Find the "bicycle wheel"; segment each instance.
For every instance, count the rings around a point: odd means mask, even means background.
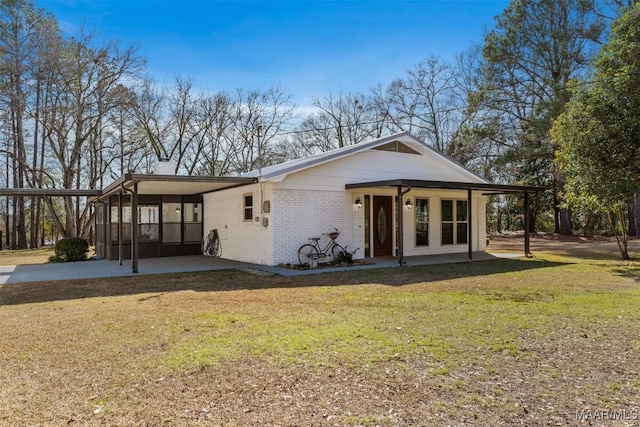
[[[218,230],[214,228],[214,244],[213,251],[215,255],[213,256],[217,257],[221,257],[221,242],[219,238]]]
[[[209,232],[205,239],[203,239],[202,247],[202,251],[204,255],[214,257],[219,257],[221,254],[221,246],[217,231],[214,229]]]
[[[331,251],[333,258],[334,261],[340,258],[341,254],[344,253],[346,254],[346,250],[340,245],[338,243],[334,243],[334,244]]]
[[[214,257],[220,257],[221,253],[221,245],[219,239],[215,239],[212,244],[212,249],[211,251]]]
[[[317,250],[313,245],[309,244],[304,244],[299,248],[298,253],[298,258],[301,265],[307,264],[311,265],[311,261],[314,257],[318,258],[319,254]]]

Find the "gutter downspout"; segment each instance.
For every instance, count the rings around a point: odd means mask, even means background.
[[[472,205],[472,189],[467,189],[468,210],[467,214],[468,218],[468,259],[471,260],[473,259],[473,235],[472,233],[473,229],[472,222],[473,224]]]
[[[123,219],[122,192],[127,190],[124,190],[124,186],[122,186],[123,191],[119,192],[118,195],[118,242],[119,266],[122,266],[124,249],[123,242],[123,222],[122,224]]]

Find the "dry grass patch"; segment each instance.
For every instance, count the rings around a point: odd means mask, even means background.
[[[18,265],[39,264],[43,264],[49,262],[49,257],[55,254],[53,247],[47,247],[47,248],[16,250],[4,250],[0,251],[0,265]]]
[[[635,332],[640,320],[639,264],[597,260],[580,261],[545,254],[532,260],[503,260],[465,264],[344,272],[296,278],[256,275],[234,271],[0,286],[0,383],[0,425],[463,425],[576,425],[576,411],[603,409],[639,410],[640,341]]]

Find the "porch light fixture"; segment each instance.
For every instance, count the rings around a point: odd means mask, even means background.
[[[176,207],[175,211],[176,213],[180,213],[181,209],[180,211],[180,207]]]
[[[360,209],[362,206],[361,200],[358,196],[358,198],[356,198],[355,203],[357,209]]]
[[[412,209],[412,203],[410,199],[406,199],[408,200],[405,203],[405,207],[406,205],[407,209]]]

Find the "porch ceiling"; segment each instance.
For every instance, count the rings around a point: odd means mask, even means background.
[[[420,188],[443,189],[472,190],[482,191],[486,194],[521,193],[526,192],[540,192],[546,190],[542,187],[518,185],[513,185],[486,183],[460,182],[424,180],[398,179],[393,180],[377,181],[346,184],[344,189],[357,189],[377,187],[405,187]]]
[[[256,182],[256,178],[236,177],[187,176],[171,175],[139,174],[126,174],[108,186],[95,200],[99,200],[117,194],[124,189],[129,190],[133,189],[134,184],[137,184],[137,195],[144,195],[157,194],[168,195],[197,195],[221,190],[238,186],[250,184]]]

